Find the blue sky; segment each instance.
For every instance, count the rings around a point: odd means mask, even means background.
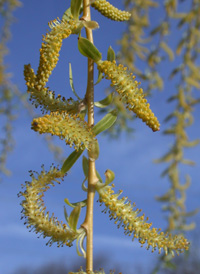
[[[22,266],[32,266],[36,267],[49,262],[62,260],[69,261],[77,258],[75,247],[69,248],[46,247],[46,241],[38,238],[34,233],[29,233],[20,218],[20,199],[16,196],[25,180],[29,180],[28,170],[40,171],[42,163],[48,169],[52,162],[56,163],[52,155],[49,151],[43,138],[30,129],[31,120],[26,110],[17,108],[18,118],[14,124],[15,149],[9,156],[7,166],[12,172],[12,176],[6,177],[0,185],[0,247],[0,274],[12,274],[14,270]],[[164,228],[166,224],[161,211],[161,204],[155,201],[154,197],[163,194],[169,187],[168,181],[159,177],[165,166],[152,164],[152,160],[158,158],[166,152],[172,143],[172,139],[162,136],[163,125],[160,132],[154,133],[139,120],[133,123],[136,130],[134,138],[128,138],[124,134],[117,140],[111,140],[100,135],[99,139],[100,149],[100,156],[97,162],[97,168],[103,178],[106,168],[114,171],[116,175],[115,184],[117,189],[124,189],[123,195],[128,196],[145,214],[153,222],[153,226]],[[58,17],[62,17],[63,12],[68,8],[69,1],[60,0],[59,2],[54,0],[34,1],[23,1],[23,6],[15,12],[16,22],[12,27],[12,39],[8,45],[10,52],[7,58],[9,69],[13,74],[12,80],[22,92],[26,91],[23,75],[23,65],[29,62],[36,71],[39,60],[39,49],[41,45],[42,35],[46,33],[49,21]],[[94,231],[94,255],[103,254],[110,258],[110,268],[114,267],[114,263],[119,261],[123,264],[130,265],[137,263],[148,264],[157,259],[157,252],[152,253],[139,245],[136,240],[133,244],[130,239],[123,234],[123,229],[119,229],[109,220],[108,215],[102,214],[99,205],[95,202]],[[75,88],[81,95],[86,89],[86,58],[80,55],[77,48],[77,37],[73,36],[64,41],[58,65],[52,75],[48,84],[51,88],[66,97],[72,96],[68,79],[68,63],[71,62],[73,71]],[[81,184],[84,178],[81,166],[81,160],[79,160],[69,173],[64,183],[48,191],[45,198],[48,210],[53,211],[60,220],[64,219],[63,210],[64,198],[68,197],[72,202],[85,198],[85,193],[81,192]],[[125,28],[125,24],[111,21],[99,15],[96,11],[92,10],[92,18],[98,21],[100,29],[94,31],[94,41],[96,45],[103,54],[103,59],[106,59],[107,49],[111,45],[117,53],[119,47],[116,43]],[[184,172],[189,173],[192,178],[192,185],[187,194],[187,207],[189,211],[199,206],[200,187],[199,189],[200,147],[193,149],[185,154],[196,162],[195,168],[184,167]],[[152,109],[162,124],[163,119],[171,112],[166,100],[174,91],[171,84],[167,83],[163,92],[155,91],[153,97],[149,99]],[[190,140],[197,138],[199,133],[200,112],[198,109],[195,113],[195,124],[189,131]],[[95,88],[95,100],[104,99],[104,90],[110,84],[105,79]],[[67,158],[71,150],[58,140],[64,149]],[[169,68],[161,67],[163,73]],[[158,20],[163,14],[157,14]]]

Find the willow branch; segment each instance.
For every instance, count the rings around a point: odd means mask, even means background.
[[[88,183],[87,204],[87,208],[85,220],[82,226],[86,229],[87,233],[86,254],[86,271],[93,271],[93,207],[95,191],[95,185],[97,181],[95,166],[95,161],[93,161],[89,159],[89,164]],[[88,108],[88,122],[89,126],[93,126],[94,124],[94,61],[88,58],[88,71],[87,88],[86,97]],[[91,20],[89,0],[84,0],[83,3],[83,15],[82,19],[87,21]],[[86,28],[86,35],[88,40],[93,43],[93,37],[92,30]]]

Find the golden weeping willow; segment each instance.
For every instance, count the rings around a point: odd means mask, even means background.
[[[198,61],[199,56],[200,34],[199,30],[200,24],[199,11],[200,13],[200,5],[199,0],[189,1],[187,12],[180,1],[174,0],[165,1],[159,3],[158,8],[163,8],[164,12],[161,21],[152,29],[148,18],[151,12],[149,1],[137,1],[127,0],[125,6],[131,8],[131,13],[136,15],[127,22],[127,30],[120,41],[122,53],[120,56],[120,60],[139,71],[139,76],[147,83],[147,91],[151,92],[157,89],[163,89],[164,83],[163,75],[158,71],[162,66],[162,62],[168,59],[171,61],[178,59],[179,64],[176,62],[169,76],[169,80],[176,81],[176,87],[167,102],[174,102],[174,108],[170,114],[166,117],[165,122],[170,124],[163,134],[173,136],[175,140],[163,157],[162,157],[155,162],[160,163],[165,163],[168,165],[162,173],[162,177],[168,177],[170,184],[169,188],[164,194],[156,199],[162,202],[164,210],[168,212],[168,225],[166,231],[172,233],[175,231],[185,232],[195,228],[195,222],[189,222],[189,218],[196,214],[198,210],[187,212],[186,207],[186,192],[191,184],[191,179],[189,175],[185,175],[185,179],[182,179],[183,175],[183,169],[185,165],[195,166],[195,162],[189,159],[185,159],[185,148],[190,148],[194,147],[200,143],[200,139],[190,140],[188,133],[189,128],[194,124],[193,112],[200,101],[196,93],[200,86],[199,68]],[[172,36],[174,41],[174,33],[171,27],[173,23],[177,26],[176,32],[178,33],[176,41],[176,49],[172,49]],[[140,71],[137,62],[139,58],[145,63],[146,68],[144,73]],[[155,268],[157,272],[159,267],[167,265],[166,263],[171,257],[161,256],[162,260],[160,266]],[[140,13],[143,14],[143,20],[139,21]],[[156,45],[149,47],[154,44],[155,38],[158,42]],[[154,7],[156,9],[156,2]]]
[[[111,109],[98,123],[94,123],[94,106],[105,108],[112,105],[113,98],[120,98],[122,105],[132,112],[154,131],[158,131],[160,127],[158,120],[153,113],[141,88],[132,73],[128,73],[123,65],[116,65],[114,51],[109,48],[106,62],[102,60],[101,54],[93,42],[92,30],[98,27],[98,23],[90,19],[90,0],[72,0],[70,9],[65,12],[62,20],[57,19],[49,23],[50,31],[43,38],[38,69],[36,75],[30,64],[24,66],[24,74],[28,92],[35,107],[40,107],[43,113],[50,111],[50,113],[38,118],[33,119],[32,129],[42,134],[49,133],[57,136],[67,144],[74,147],[74,151],[68,156],[60,170],[52,166],[48,172],[43,169],[41,173],[31,174],[32,182],[26,182],[25,191],[19,194],[23,197],[22,206],[22,213],[26,220],[27,227],[32,227],[35,232],[49,238],[49,245],[56,241],[59,246],[66,245],[70,247],[75,239],[77,243],[77,252],[80,256],[79,246],[83,256],[86,256],[86,273],[93,273],[93,205],[95,192],[99,192],[99,201],[105,204],[109,211],[110,216],[119,226],[123,223],[125,233],[137,238],[142,245],[147,243],[147,250],[151,247],[153,251],[158,248],[159,254],[163,249],[166,255],[182,252],[189,249],[189,242],[182,236],[176,236],[168,235],[155,228],[151,228],[152,224],[147,222],[148,218],[144,219],[144,215],[139,216],[140,211],[136,210],[126,198],[118,199],[119,193],[115,194],[109,185],[114,179],[114,173],[109,170],[105,173],[106,179],[104,184],[95,167],[95,162],[99,156],[98,134],[105,131],[115,124],[117,119],[118,109]],[[86,92],[83,98],[78,97],[73,85],[72,77],[72,90],[78,99],[77,101],[67,100],[60,95],[56,97],[54,92],[50,91],[46,86],[50,75],[57,64],[63,39],[68,38],[71,34],[78,35],[78,48],[81,54],[88,58],[88,80]],[[87,199],[71,204],[68,199],[64,199],[67,205],[73,208],[70,216],[65,212],[66,225],[59,221],[47,212],[42,199],[44,192],[67,173],[86,149],[88,153],[88,159],[83,155],[83,170],[85,178],[82,184],[82,190],[87,192]],[[102,76],[110,80],[115,92],[99,102],[94,102],[94,62],[96,63],[99,74],[97,85],[101,80]],[[127,20],[130,14],[119,10],[105,1],[96,1],[91,3],[102,15],[113,20]],[[86,207],[85,219],[78,230],[77,225],[82,207]],[[81,36],[83,27],[86,29],[86,38]],[[86,252],[83,247],[83,241],[86,236]],[[149,5],[153,5],[153,1],[148,1]],[[87,113],[88,121],[84,118]],[[89,181],[86,188],[85,181]],[[105,3],[107,11],[103,8]],[[79,16],[83,11],[82,17]]]
[[[7,45],[8,39],[9,41],[11,35],[10,30],[11,25],[13,21],[13,13],[17,8],[21,6],[21,2],[17,0],[0,0],[0,18],[1,22],[0,35],[0,130],[1,134],[0,135],[0,173],[5,173],[3,174],[9,175],[11,171],[7,169],[6,165],[7,157],[8,153],[12,150],[14,146],[13,133],[13,122],[15,118],[16,113],[14,111],[16,103],[15,101],[16,97],[16,93],[17,89],[10,79],[10,72],[7,71],[7,65],[5,61],[5,58],[8,53]],[[1,181],[1,175],[0,178]]]

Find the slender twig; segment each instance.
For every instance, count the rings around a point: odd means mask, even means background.
[[[95,161],[89,160],[88,185],[87,202],[87,207],[86,216],[83,224],[81,225],[86,229],[87,233],[86,254],[86,272],[93,271],[93,209],[95,190],[95,185],[98,180],[96,176]],[[86,97],[88,108],[88,122],[89,126],[93,126],[94,124],[94,61],[88,58],[88,73],[87,88]],[[83,0],[83,15],[82,19],[87,21],[91,20],[89,0]],[[86,35],[88,40],[93,43],[93,37],[92,30],[86,28]]]

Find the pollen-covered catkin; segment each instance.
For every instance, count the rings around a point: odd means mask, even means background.
[[[57,179],[63,179],[63,174],[56,167],[52,166],[47,173],[43,168],[40,174],[35,172],[36,173],[30,172],[31,180],[30,182],[26,182],[25,187],[25,191],[19,193],[19,196],[22,196],[24,199],[21,204],[23,208],[22,213],[22,218],[26,219],[25,223],[28,228],[34,229],[35,232],[40,234],[44,237],[51,237],[47,244],[51,245],[55,242],[57,242],[57,245],[60,246],[64,245],[71,246],[73,241],[80,235],[66,225],[60,222],[52,214],[50,217],[49,212],[45,212],[45,208],[44,203],[42,199],[45,191],[48,190],[50,185],[54,186],[54,182],[59,183],[61,182]]]
[[[138,216],[141,211],[138,209],[134,210],[135,205],[130,203],[125,197],[118,199],[118,198],[122,191],[118,191],[120,192],[115,195],[113,189],[114,185],[110,186],[101,183],[97,183],[96,189],[99,194],[99,199],[100,203],[104,203],[109,210],[109,215],[110,219],[114,219],[116,224],[118,223],[118,227],[123,226],[125,231],[125,234],[133,237],[138,239],[142,246],[147,242],[147,249],[152,248],[152,253],[157,247],[160,254],[162,249],[163,249],[166,255],[170,252],[174,256],[174,251],[178,254],[189,248],[189,244],[187,240],[182,236],[172,236],[171,234],[167,235],[167,233],[160,232],[160,229],[155,228],[151,228],[152,224],[147,222],[148,218],[147,217],[145,221],[144,213],[142,216]]]
[[[59,96],[55,98],[54,92],[51,91],[45,86],[51,74],[57,63],[59,58],[59,54],[62,44],[63,39],[67,38],[71,34],[77,31],[76,30],[82,26],[83,23],[72,20],[69,21],[56,19],[50,22],[48,26],[52,29],[43,38],[43,42],[40,51],[40,58],[38,70],[36,76],[30,64],[24,66],[24,75],[26,82],[27,88],[27,92],[30,93],[30,100],[32,100],[36,107],[41,106],[42,110],[52,111],[63,110],[67,111],[73,108],[75,104],[71,105],[66,102],[64,97]]]
[[[40,134],[45,133],[49,133],[53,135],[59,136],[60,139],[64,139],[66,143],[73,147],[77,150],[86,148],[90,151],[90,146],[94,140],[94,135],[91,129],[85,121],[81,120],[79,116],[77,115],[69,115],[68,113],[64,112],[58,113],[60,112],[53,112],[49,114],[51,115],[45,115],[45,116],[33,119],[32,124],[32,129],[40,133]]]
[[[30,101],[32,101],[32,105],[33,103],[37,109],[39,106],[43,113],[45,113],[48,111],[54,112],[57,111],[66,111],[70,113],[76,113],[79,111],[79,107],[81,103],[80,101],[76,101],[71,98],[66,100],[65,98],[59,95],[56,97],[54,92],[45,87],[41,90],[36,89],[35,84],[35,79],[36,77],[33,70],[30,65],[30,64],[24,66],[24,75],[27,87],[27,91],[30,95]]]
[[[120,96],[123,102],[126,103],[128,109],[133,112],[154,131],[158,131],[160,127],[158,120],[153,113],[150,108],[150,104],[148,104],[143,92],[142,88],[139,88],[139,83],[135,80],[135,76],[132,75],[132,73],[126,73],[127,68],[120,64],[117,66],[115,61],[111,62],[112,61],[98,61],[97,64],[98,70],[104,74],[106,79],[111,80],[111,86],[113,86]]]
[[[108,18],[115,21],[126,21],[130,19],[131,14],[129,12],[120,10],[109,3],[108,1],[104,0],[96,0],[92,2],[91,6],[95,8],[97,10],[103,15]]]
[[[40,59],[39,66],[37,71],[36,82],[35,84],[36,88],[40,90],[44,87],[57,63],[59,58],[59,54],[62,44],[63,39],[68,38],[66,37],[70,36],[77,27],[77,23],[76,22],[72,20],[68,22],[69,21],[61,20],[62,21],[56,20],[54,20],[49,23],[49,27],[51,28],[51,31],[46,34],[47,35],[43,37],[43,41],[42,46],[40,50]]]

